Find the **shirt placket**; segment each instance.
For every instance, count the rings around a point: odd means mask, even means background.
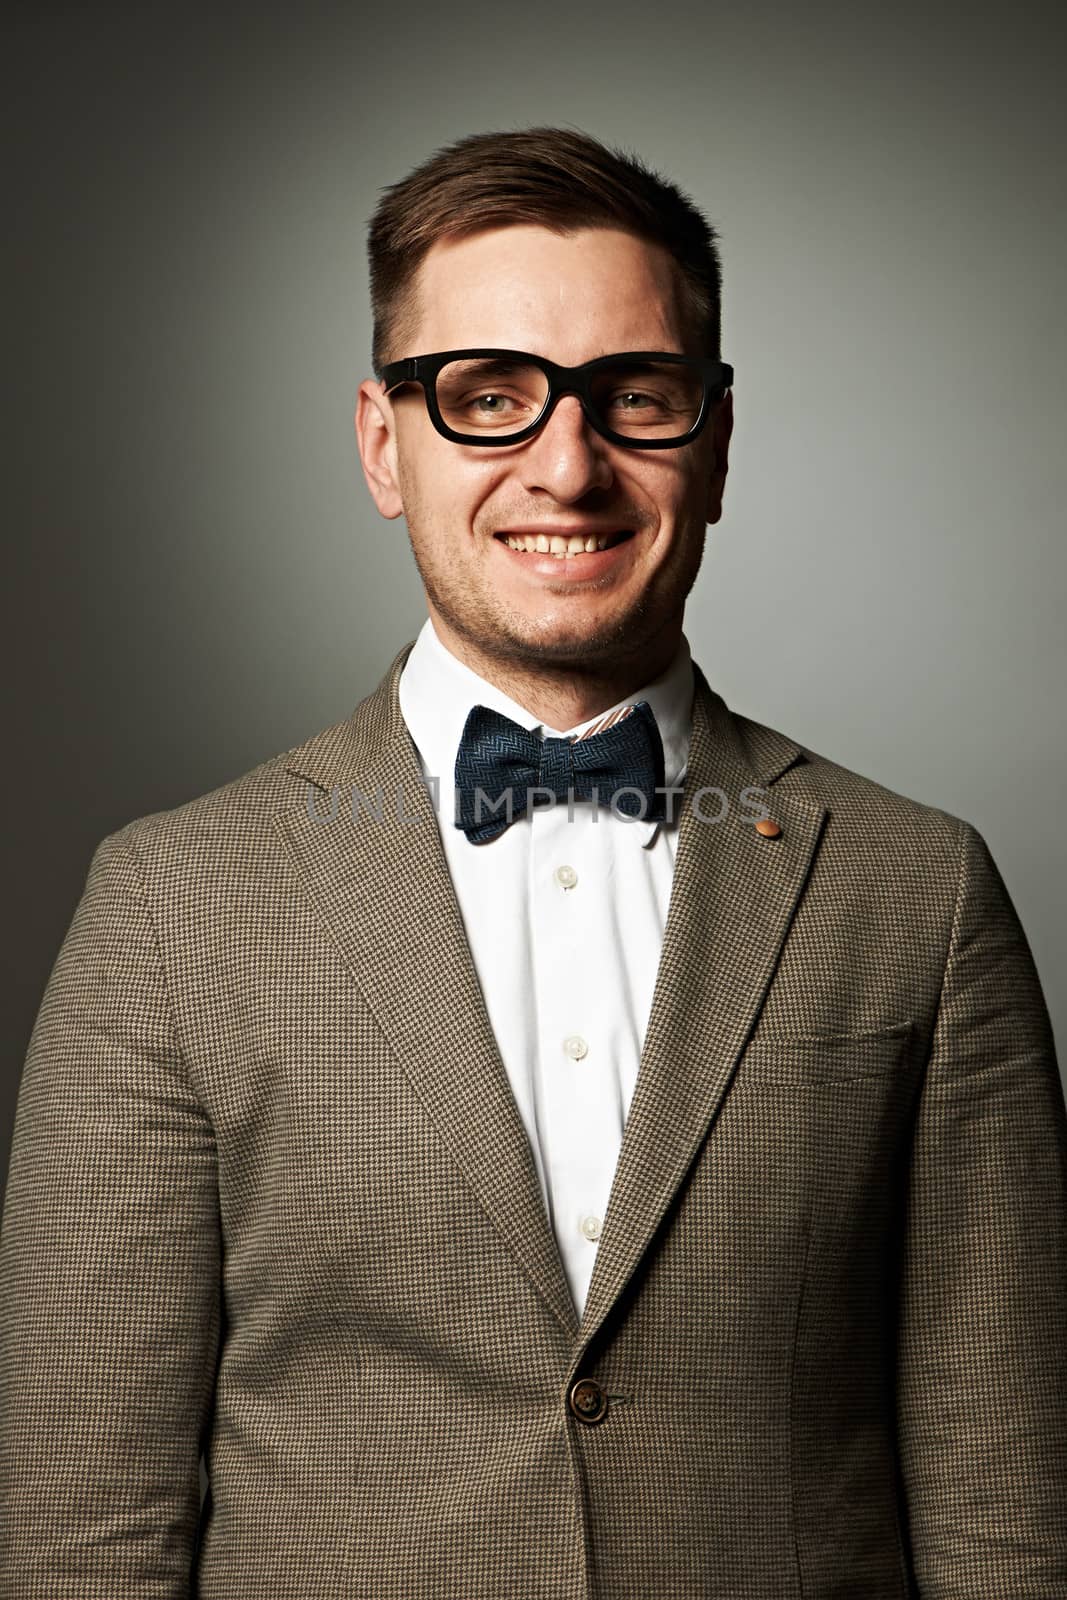
[[[604,829],[611,825],[607,814],[577,801],[570,821],[565,800],[553,807],[535,810],[531,820],[530,882],[540,1123],[545,1149],[545,1167],[556,1236],[577,1306],[581,1307],[592,1271],[621,1142],[621,1118],[617,1063],[610,1058],[606,1009],[610,1005],[609,952],[601,948],[602,903],[608,891]]]

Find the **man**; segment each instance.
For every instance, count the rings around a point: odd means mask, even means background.
[[[694,206],[640,163],[575,132],[541,129],[460,140],[385,194],[370,233],[377,379],[361,385],[356,426],[368,488],[385,518],[405,517],[428,604],[427,622],[349,719],[196,802],[133,822],[102,842],[46,992],[24,1076],[3,1231],[3,1596],[300,1597],[663,1600],[1023,1600],[1067,1595],[1067,1122],[1046,1010],[1026,939],[984,840],[970,823],[894,794],[727,708],[690,655],[682,615],[726,481],[732,372],[719,353],[719,268],[713,233]],[[199,1514],[197,1468],[202,1444],[211,1487]]]

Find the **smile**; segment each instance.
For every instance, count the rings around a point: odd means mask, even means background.
[[[633,530],[624,529],[612,533],[592,534],[550,535],[542,532],[521,534],[504,530],[496,534],[495,538],[515,551],[533,554],[546,554],[559,558],[593,553],[611,548],[631,538]]]

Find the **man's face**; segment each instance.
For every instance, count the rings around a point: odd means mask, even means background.
[[[719,519],[732,415],[728,395],[695,441],[681,447],[647,452],[613,444],[592,430],[575,395],[562,396],[540,433],[516,446],[480,447],[454,444],[435,432],[420,387],[411,385],[384,397],[379,383],[362,385],[356,425],[368,486],[385,517],[405,516],[417,565],[434,619],[475,653],[505,663],[603,668],[641,656],[680,632],[684,603],[699,570],[707,524]],[[595,228],[561,236],[539,226],[513,225],[434,245],[417,278],[417,325],[392,358],[477,346],[518,349],[570,366],[610,353],[644,349],[699,354],[682,310],[677,268],[666,252],[623,231]],[[603,555],[561,558],[516,552],[500,535],[531,530],[567,535],[630,532],[630,537]]]

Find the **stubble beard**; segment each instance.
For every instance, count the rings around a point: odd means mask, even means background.
[[[690,541],[686,560],[666,574],[666,588],[655,593],[649,584],[624,611],[574,629],[562,628],[557,616],[539,633],[537,621],[500,604],[493,595],[472,591],[446,557],[435,560],[430,551],[446,548],[446,540],[425,539],[415,531],[415,519],[408,517],[408,532],[416,567],[430,603],[449,626],[476,653],[509,667],[598,667],[604,671],[639,659],[656,643],[671,620],[681,613],[701,566],[706,539],[706,527],[698,540]]]

